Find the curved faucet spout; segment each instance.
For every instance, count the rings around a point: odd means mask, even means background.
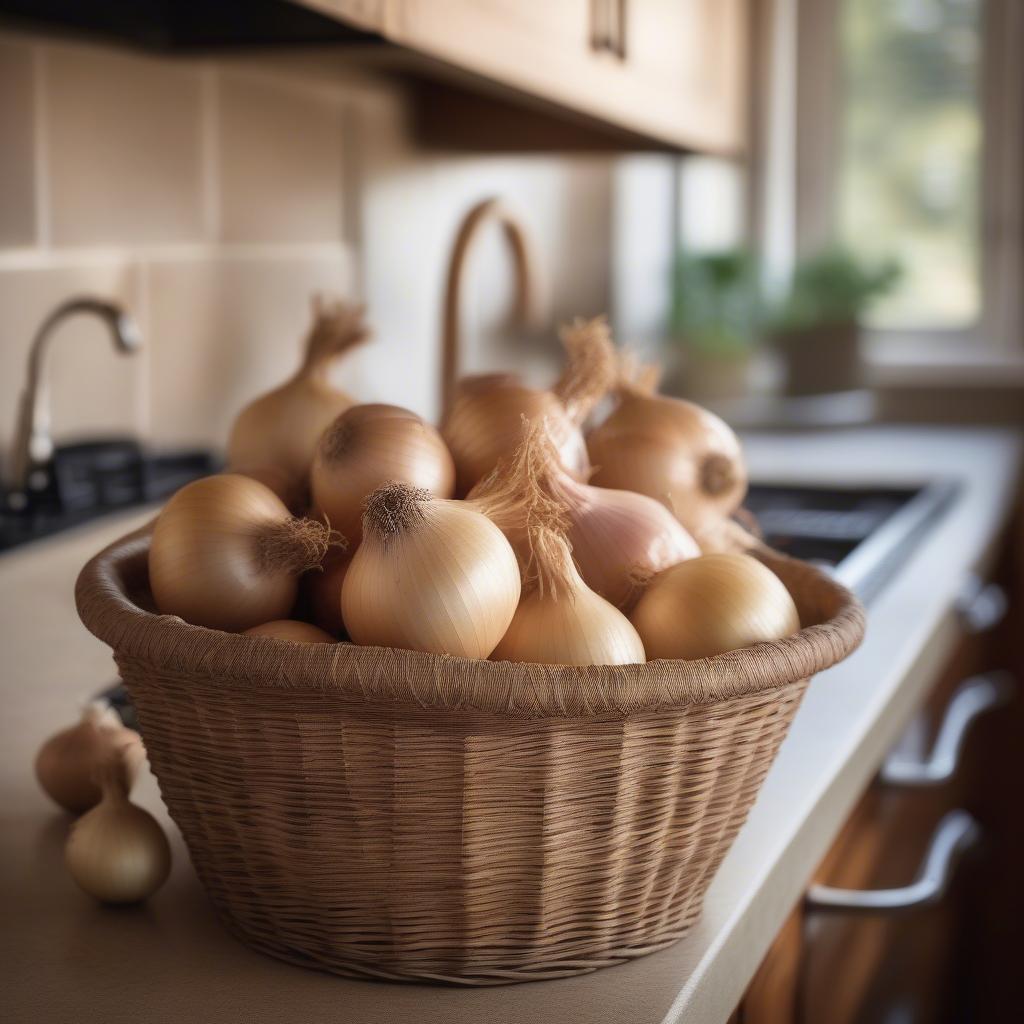
[[[50,412],[46,392],[46,374],[49,350],[49,340],[56,327],[66,319],[77,314],[90,314],[98,317],[108,328],[117,351],[129,354],[141,347],[141,336],[135,321],[128,312],[112,301],[87,296],[70,299],[61,304],[48,315],[38,329],[29,350],[26,384],[21,397],[11,463],[9,503],[15,508],[23,508],[27,503],[33,469],[49,461],[54,450],[50,430]]]
[[[471,209],[459,227],[449,264],[445,290],[442,333],[441,411],[444,416],[450,408],[457,376],[460,345],[460,326],[459,322],[461,285],[468,253],[474,240],[484,225],[493,221],[500,224],[511,250],[516,280],[516,295],[515,314],[520,324],[532,324],[536,317],[537,295],[531,248],[527,234],[522,224],[499,198],[490,198],[479,203]]]

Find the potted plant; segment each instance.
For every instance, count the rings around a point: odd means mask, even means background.
[[[891,290],[901,276],[901,269],[896,261],[891,259],[870,263],[841,248],[831,248],[814,255],[797,265],[787,294],[769,319],[768,326],[772,341],[783,355],[786,364],[787,392],[791,395],[806,395],[848,390],[862,386],[864,376],[860,348],[860,319],[871,305]]]
[[[673,333],[686,349],[682,391],[705,398],[735,397],[746,392],[751,359],[759,333],[759,309],[756,264],[752,254],[744,249],[732,249],[704,254],[680,254],[676,262],[673,295]]]

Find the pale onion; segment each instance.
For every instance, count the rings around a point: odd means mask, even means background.
[[[351,544],[357,543],[361,534],[362,505],[367,495],[386,482],[397,481],[430,491],[437,498],[449,498],[454,491],[455,473],[451,455],[437,430],[409,410],[387,404],[365,404],[352,407],[336,419],[324,433],[317,447],[311,474],[313,505]]]
[[[141,737],[135,732],[125,727],[114,709],[104,701],[94,701],[87,706],[79,723],[54,735],[40,748],[35,763],[36,776],[42,788],[58,805],[77,815],[96,805],[102,796],[94,776],[99,766],[117,754],[122,785],[130,790],[143,757]]]
[[[134,903],[147,898],[160,888],[169,874],[171,859],[169,844],[162,828],[152,815],[130,802],[115,765],[110,765],[100,771],[98,780],[102,790],[101,802],[74,823],[65,848],[65,862],[73,878],[84,891],[102,902],[115,904]]]
[[[553,442],[566,469],[584,479],[590,467],[581,425],[611,385],[615,375],[615,354],[604,318],[587,321],[580,320],[560,331],[568,362],[561,377],[551,390],[528,389],[515,375],[494,374],[461,380],[441,430],[456,463],[458,494],[465,495],[503,459],[513,453],[522,439],[522,420],[547,418]]]
[[[587,436],[588,455],[595,468],[591,481],[595,486],[635,491],[663,502],[698,541],[700,534],[737,509],[746,494],[747,476],[739,441],[733,431],[719,417],[691,402],[654,394],[651,380],[631,381],[625,376],[618,385],[619,404],[608,418]]]
[[[333,547],[324,559],[321,567],[312,569],[303,576],[301,583],[310,619],[318,626],[336,638],[345,632],[341,614],[341,588],[350,563],[350,553]]]
[[[271,637],[301,643],[333,643],[334,639],[329,633],[315,625],[303,621],[290,619],[281,619],[259,625],[246,630],[245,635]]]
[[[491,655],[491,660],[568,665],[604,665],[641,663],[645,661],[644,646],[637,631],[623,613],[587,586],[574,565],[571,551],[564,537],[549,527],[530,529],[533,551],[532,567],[534,575],[524,591],[509,628]]]
[[[295,601],[299,574],[320,563],[329,545],[330,530],[319,522],[295,519],[277,495],[256,480],[233,473],[201,478],[178,491],[161,512],[154,527],[149,554],[150,587],[159,612],[176,615],[193,624],[236,632],[289,615]]]
[[[256,399],[240,412],[233,425],[228,443],[228,463],[232,470],[254,472],[270,466],[287,474],[288,482],[282,497],[290,504],[288,496],[297,484],[305,485],[317,441],[326,427],[345,409],[354,404],[355,399],[331,385],[327,375],[331,364],[340,356],[366,340],[370,333],[363,321],[364,309],[336,302],[325,306],[318,296],[313,302],[314,322],[307,336],[303,361],[296,374],[283,385]]]
[[[650,659],[696,659],[709,657],[762,642],[785,638],[800,629],[799,614],[789,593],[779,578],[761,562],[746,554],[710,554],[684,562],[664,571],[650,581],[631,616]]]
[[[363,539],[346,574],[342,590],[342,614],[347,631],[355,643],[451,654],[474,659],[487,658],[508,628],[520,597],[520,574],[516,556],[503,534],[489,519],[464,502],[436,499],[426,490],[392,482],[374,491],[364,504]]]
[[[661,570],[701,553],[694,539],[663,505],[647,496],[632,492],[599,488],[576,480],[560,463],[545,419],[529,424],[523,441],[513,458],[502,460],[497,469],[471,492],[469,498],[501,527],[522,557],[526,516],[540,505],[548,506],[542,517],[564,528],[580,573],[587,586],[618,607],[627,607],[637,595],[639,585]]]

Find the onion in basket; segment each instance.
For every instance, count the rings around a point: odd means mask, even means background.
[[[547,526],[530,527],[532,573],[510,626],[491,656],[492,660],[569,665],[608,665],[645,662],[644,646],[636,630],[624,614],[587,586],[574,565],[569,545],[561,533]]]
[[[246,630],[246,635],[271,637],[299,643],[333,643],[334,639],[329,633],[315,625],[300,620],[288,619],[281,619],[259,625]]]
[[[496,466],[501,458],[512,455],[522,439],[522,418],[548,417],[552,438],[564,466],[581,477],[589,470],[586,448],[580,426],[612,383],[615,373],[615,357],[606,323],[602,317],[589,321],[578,320],[560,333],[567,352],[567,363],[562,376],[550,391],[528,388],[512,375],[496,374],[467,378],[460,381],[454,402],[441,429],[456,464],[458,493],[464,495]]]
[[[329,546],[330,530],[318,521],[293,518],[284,504],[270,489],[252,478],[234,474],[221,474],[194,481],[177,492],[162,510],[154,528],[149,555],[150,587],[159,612],[176,615],[193,624],[236,632],[289,615],[296,598],[298,575],[321,561]]]
[[[747,554],[711,554],[683,562],[655,576],[649,583],[631,616],[650,659],[696,659],[709,657],[762,642],[785,638],[801,628],[798,611],[786,587],[770,569]]]
[[[586,585],[618,607],[628,606],[638,593],[637,581],[645,580],[665,568],[700,554],[700,550],[686,530],[662,504],[639,493],[601,488],[582,483],[566,471],[558,459],[547,421],[542,418],[527,425],[525,438],[513,458],[503,461],[496,470],[473,489],[469,498],[506,532],[518,552],[523,548],[526,508],[546,503],[555,508],[546,516],[563,521],[576,565]]]
[[[520,594],[520,572],[514,552],[499,528],[465,502],[435,499],[428,490],[393,481],[375,490],[365,502],[362,539],[345,576],[341,597],[344,625],[355,643],[451,654],[469,658],[487,658],[511,622]]]
[[[331,525],[355,545],[361,535],[362,502],[376,487],[393,480],[429,490],[436,498],[449,498],[454,491],[455,471],[451,455],[437,430],[411,411],[396,406],[383,404],[363,404],[351,407],[335,420],[324,433],[317,447],[311,478],[314,507],[324,514]]]

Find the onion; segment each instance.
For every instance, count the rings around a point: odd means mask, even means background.
[[[316,444],[324,429],[343,411],[356,402],[352,397],[332,387],[328,379],[328,370],[335,359],[366,340],[370,334],[363,321],[364,308],[335,303],[325,306],[317,296],[313,303],[314,322],[306,339],[303,362],[294,376],[284,384],[255,400],[240,412],[233,425],[228,444],[228,463],[232,470],[254,472],[275,469],[286,474],[287,482],[281,491],[270,485],[289,505],[291,490],[298,484],[304,488]]]
[[[453,494],[455,474],[452,458],[438,432],[413,412],[396,406],[381,404],[365,404],[352,407],[336,419],[324,433],[317,448],[312,470],[312,494],[314,505],[345,538],[355,545],[361,534],[362,502],[373,490],[389,481],[397,481],[430,491],[437,498],[448,498]]]
[[[364,503],[363,540],[352,560],[342,587],[342,614],[347,631],[356,643],[451,654],[469,658],[487,658],[509,626],[520,595],[520,576],[515,554],[502,533],[489,519],[463,502],[436,499],[427,490],[393,482],[375,490]]]
[[[101,797],[101,790],[94,777],[98,767],[116,755],[122,784],[126,790],[130,789],[143,757],[142,742],[138,734],[124,726],[116,712],[104,701],[93,701],[85,710],[79,723],[52,736],[40,749],[35,764],[36,777],[44,790],[58,805],[77,815],[96,805]]]
[[[350,563],[348,552],[333,547],[325,557],[321,567],[312,569],[303,576],[301,586],[305,597],[310,619],[319,627],[335,637],[345,633],[341,613],[341,588]]]
[[[460,381],[454,402],[441,429],[456,464],[458,494],[464,495],[496,466],[500,459],[512,455],[522,439],[522,419],[548,418],[551,435],[564,467],[583,478],[589,470],[586,447],[580,427],[615,378],[615,355],[604,318],[577,322],[560,332],[567,354],[567,364],[562,376],[550,391],[526,388],[517,377],[507,374],[485,375]]]
[[[759,561],[745,554],[711,554],[683,562],[661,573],[651,580],[631,616],[650,659],[699,659],[791,635],[801,628],[795,603],[781,580]]]
[[[330,531],[321,523],[293,518],[281,500],[263,484],[241,475],[223,474],[197,480],[178,491],[161,512],[154,529],[149,554],[149,578],[155,603],[160,613],[177,615],[193,624],[238,632],[288,615],[296,599],[298,575],[321,561],[329,545]]]
[[[654,394],[649,380],[640,382],[624,379],[618,384],[619,404],[612,414],[586,437],[589,456],[596,468],[591,481],[594,485],[640,492],[663,502],[698,541],[700,534],[737,509],[746,493],[747,477],[739,442],[732,430],[718,417],[691,402]]]
[[[492,474],[474,488],[469,498],[501,527],[522,557],[528,508],[547,504],[546,519],[562,523],[581,577],[590,588],[618,607],[625,607],[637,596],[637,585],[667,567],[700,554],[700,549],[685,529],[663,505],[653,499],[633,492],[604,489],[579,482],[561,466],[545,420],[529,423],[523,443],[512,458],[503,460]]]
[[[557,531],[546,527],[531,528],[533,576],[527,586],[509,628],[491,655],[492,660],[569,665],[603,665],[643,663],[645,652],[640,636],[624,614],[588,587],[575,567],[568,543]]]
[[[106,903],[120,904],[138,902],[153,894],[164,882],[169,874],[171,859],[169,846],[164,832],[153,816],[129,801],[115,762],[98,772],[98,781],[102,790],[102,800],[74,824],[65,848],[65,862],[73,878],[85,892]]]
[[[333,643],[334,639],[331,635],[315,625],[298,620],[282,619],[259,625],[246,630],[247,635],[271,637],[301,643]]]

